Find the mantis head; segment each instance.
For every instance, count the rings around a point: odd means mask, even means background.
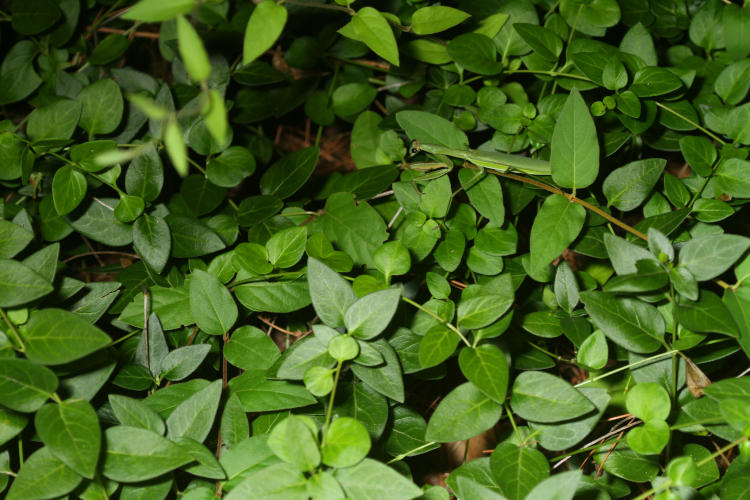
[[[415,140],[411,143],[410,149],[409,147],[409,152],[411,156],[418,154],[421,150],[419,145],[419,141]]]

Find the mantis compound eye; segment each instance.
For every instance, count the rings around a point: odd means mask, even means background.
[[[413,141],[409,150],[411,155],[415,155],[420,152],[419,144],[417,140]]]

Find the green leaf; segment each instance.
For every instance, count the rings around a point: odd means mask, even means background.
[[[685,268],[699,281],[706,281],[719,275],[729,268],[750,246],[750,239],[742,236],[730,234],[719,234],[694,238],[687,242],[680,250],[679,261],[680,266]]]
[[[172,257],[183,258],[197,257],[215,252],[226,247],[226,245],[221,239],[217,233],[196,219],[190,217],[171,214],[164,218],[169,227],[172,238]]]
[[[184,179],[180,187],[180,192],[182,196],[190,205],[190,209],[194,215],[201,216],[210,213],[224,201],[226,194],[226,190],[213,185],[205,176],[197,174],[193,174]]]
[[[656,420],[666,420],[671,410],[671,403],[669,395],[661,385],[653,382],[648,382],[635,385],[628,393],[626,400],[626,405],[628,410],[632,415],[645,421]]]
[[[600,463],[603,469],[612,475],[636,482],[645,482],[653,480],[659,472],[659,466],[657,461],[653,458],[640,455],[628,448],[621,445],[612,452],[610,444],[600,446],[593,458]]]
[[[231,146],[225,150],[218,156],[209,161],[206,168],[206,175],[209,181],[218,186],[227,188],[237,186],[245,178],[253,174],[256,167],[255,157],[246,149],[240,146]]]
[[[750,88],[750,60],[747,59],[736,62],[725,67],[719,74],[714,83],[714,89],[716,93],[726,103],[732,105],[736,105],[742,102]]]
[[[150,430],[160,435],[164,434],[166,428],[163,420],[159,414],[141,400],[115,394],[109,394],[108,399],[113,412],[119,422],[125,426],[136,427]]]
[[[381,355],[384,360],[384,364],[376,367],[369,367],[358,364],[351,365],[352,372],[363,382],[372,389],[385,396],[403,404],[404,398],[404,382],[399,359],[396,353],[389,343],[381,339],[370,343]]]
[[[130,226],[119,221],[114,215],[114,208],[118,200],[113,198],[99,198],[86,201],[72,216],[78,217],[69,221],[75,230],[89,238],[109,246],[121,246],[130,244],[132,240],[132,230]]]
[[[311,301],[307,283],[304,279],[295,281],[263,282],[251,283],[235,287],[235,295],[242,305],[251,310],[256,311],[278,313],[286,313],[298,310],[309,305]]]
[[[398,123],[405,131],[409,138],[423,142],[440,144],[455,149],[467,149],[469,144],[466,134],[453,123],[437,115],[423,111],[409,110],[396,113],[396,119]]]
[[[382,463],[372,459],[366,459],[355,466],[336,470],[334,475],[341,485],[349,498],[353,500],[365,500],[375,498],[387,498],[391,500],[410,500],[420,496],[422,492],[417,486],[400,474]]]
[[[529,446],[522,447],[509,443],[502,443],[496,447],[489,459],[493,478],[499,486],[503,494],[510,500],[522,500],[540,482],[549,476],[549,467],[546,457],[539,451]]]
[[[109,344],[111,339],[102,331],[74,313],[60,309],[53,308],[34,311],[25,327],[26,356],[32,361],[44,364],[53,365],[67,363],[85,356]]]
[[[283,269],[291,267],[297,263],[303,256],[307,237],[307,231],[306,227],[297,226],[284,229],[272,235],[266,243],[266,248],[269,262],[275,267]]]
[[[282,381],[265,379],[264,370],[248,370],[241,375],[232,379],[229,383],[230,394],[237,394],[246,412],[275,411],[307,406],[317,401],[305,388],[300,385]]]
[[[47,446],[36,451],[25,460],[11,486],[6,497],[7,500],[38,500],[63,496],[73,490],[81,481],[82,477],[67,466],[52,454]]]
[[[750,54],[750,39],[747,35],[750,24],[750,11],[737,5],[730,4],[723,6],[722,17],[722,26],[723,36],[726,46],[727,52],[731,60],[737,60],[741,58],[746,57]]]
[[[181,447],[150,430],[124,426],[112,426],[105,431],[105,446],[106,454],[104,458],[102,474],[109,479],[120,482],[136,482],[154,478],[171,471],[194,460]]]
[[[260,184],[261,194],[268,196],[274,196],[280,199],[284,199],[291,196],[304,186],[312,174],[317,164],[320,151],[318,147],[311,147],[298,150],[281,158],[268,168],[261,177]]]
[[[619,47],[621,51],[640,57],[645,62],[647,66],[658,66],[658,59],[652,36],[646,27],[640,21],[629,29],[622,39]]]
[[[535,55],[549,61],[556,61],[562,51],[563,43],[559,36],[550,29],[534,24],[529,23],[515,22],[512,26],[518,34],[534,51]]]
[[[33,62],[37,53],[37,46],[32,40],[22,40],[13,45],[7,52],[0,68],[0,106],[21,100],[31,94],[42,82],[35,70]]]
[[[120,199],[114,210],[115,217],[121,222],[125,223],[132,222],[142,214],[145,207],[145,203],[143,199],[137,196],[127,195],[121,195]]]
[[[418,358],[421,368],[429,368],[438,365],[447,359],[454,353],[459,341],[459,337],[453,331],[442,325],[438,325],[430,329],[424,336],[419,344]]]
[[[173,441],[182,437],[187,437],[203,443],[212,427],[219,404],[222,391],[222,380],[216,380],[178,405],[166,420],[167,428],[167,437]]]
[[[507,390],[509,374],[507,361],[504,353],[497,347],[491,344],[485,344],[474,348],[464,347],[461,351],[459,357],[459,364],[461,371],[467,379],[486,395],[499,404],[504,403]]]
[[[626,437],[627,442],[629,447],[637,453],[646,455],[651,454],[659,454],[669,442],[670,430],[669,425],[663,420],[656,419],[647,421],[642,425],[630,430]]]
[[[371,7],[363,7],[354,15],[349,23],[339,30],[339,33],[347,37],[361,42],[368,46],[375,53],[395,66],[399,66],[399,58],[398,49],[394,35],[388,22],[382,13]]]
[[[26,228],[9,221],[0,219],[0,259],[9,259],[13,257],[27,246],[34,238],[34,234]]]
[[[639,71],[634,75],[630,90],[634,92],[640,98],[664,95],[679,89],[683,86],[682,80],[673,73],[665,68],[657,67],[645,67]]]
[[[719,494],[723,500],[741,500],[746,496],[748,491],[747,482],[747,476],[750,471],[750,464],[745,460],[739,460],[735,459],[728,468],[721,483]]]
[[[109,34],[99,42],[91,53],[88,58],[88,62],[94,65],[105,65],[113,62],[122,57],[130,45],[130,41],[127,36],[117,33]]]
[[[91,135],[98,134],[107,134],[113,132],[121,122],[124,106],[120,87],[112,80],[105,79],[95,82],[82,90],[76,98],[81,104],[80,126]]]
[[[255,60],[267,50],[271,48],[280,35],[287,21],[287,11],[285,7],[276,3],[271,0],[265,0],[255,7],[248,21],[245,31],[243,47],[243,65],[247,65]]]
[[[561,254],[575,239],[579,234],[583,226],[587,211],[577,203],[573,203],[563,196],[554,194],[547,197],[537,215],[531,229],[530,242],[531,266],[535,269],[542,269]]]
[[[623,211],[633,210],[646,200],[659,180],[666,165],[666,159],[646,159],[632,162],[613,170],[604,181],[603,190],[608,202],[608,206],[613,206]]]
[[[725,193],[736,197],[745,198],[750,197],[750,172],[748,169],[750,162],[734,158],[730,158],[720,164],[716,171],[719,188]]]
[[[596,411],[588,413],[574,420],[549,424],[531,423],[530,427],[535,433],[539,431],[539,444],[548,450],[558,451],[571,448],[584,439],[594,428],[599,422],[611,399],[606,390],[601,388],[585,387],[578,390],[596,406]]]
[[[581,293],[581,299],[585,305],[586,310],[596,324],[610,340],[630,351],[640,353],[646,353],[653,352],[661,346],[660,340],[663,336],[666,327],[662,316],[653,306],[633,299],[616,299],[613,295],[600,292],[589,291]]]
[[[351,467],[361,462],[367,455],[370,449],[370,437],[364,425],[356,419],[348,417],[340,417],[332,422],[325,436],[325,443],[321,449],[323,463],[332,467],[340,468]]]
[[[498,177],[491,175],[486,175],[480,179],[474,179],[477,173],[467,169],[462,169],[459,173],[459,179],[461,184],[469,198],[471,204],[480,214],[488,219],[491,225],[499,227],[503,225],[505,218],[505,209],[503,203],[503,194]]]
[[[492,39],[484,35],[476,33],[465,33],[459,35],[450,41],[447,46],[448,54],[451,58],[458,66],[474,73],[482,75],[494,75],[502,71],[502,63],[496,60],[497,50]]]
[[[191,79],[196,82],[201,82],[207,80],[211,73],[211,64],[202,41],[192,24],[181,15],[177,15],[177,33],[178,47],[181,58]]]
[[[235,445],[241,442],[249,437],[249,425],[247,416],[237,395],[233,395],[226,400],[220,423],[220,430],[223,442],[230,448]]]
[[[195,345],[189,345],[177,348],[168,353],[161,361],[160,365],[160,369],[162,377],[168,380],[176,381],[184,379],[196,370],[200,365],[208,354],[211,348],[210,344],[199,344]]]
[[[675,318],[683,327],[695,332],[713,332],[725,334],[734,337],[739,337],[737,325],[733,319],[729,309],[715,293],[708,290],[700,290],[700,300],[695,302],[682,300],[675,304],[674,312]]]
[[[96,471],[101,443],[101,432],[97,415],[93,408],[88,402],[78,399],[70,399],[57,404],[47,404],[38,411],[35,416],[35,428],[41,439],[52,454],[81,476],[92,479]]]
[[[444,397],[429,420],[425,438],[430,441],[447,442],[469,439],[492,427],[498,420],[502,413],[502,406],[490,399],[475,386],[470,381],[455,388]]]
[[[359,355],[359,344],[355,338],[348,336],[340,335],[331,339],[328,343],[327,350],[329,355],[337,361],[342,362],[354,359]]]
[[[149,144],[144,149],[142,154],[134,159],[129,165],[126,171],[125,180],[125,188],[127,193],[133,195],[141,197],[147,202],[153,201],[159,194],[163,186],[164,176],[163,166],[160,158],[153,145]]]
[[[608,348],[605,335],[599,329],[587,338],[581,345],[576,359],[582,364],[593,369],[600,369],[608,362]]]
[[[286,462],[295,466],[304,471],[312,471],[320,464],[321,455],[316,438],[306,417],[291,415],[275,426],[269,435],[267,443],[269,448],[280,458]]]
[[[461,328],[472,329],[477,329],[487,326],[492,323],[505,313],[514,302],[513,296],[508,296],[488,293],[466,299],[462,298],[458,305],[458,323]]]
[[[223,353],[226,358],[232,365],[245,370],[270,368],[280,356],[279,349],[270,337],[256,327],[247,325],[236,329],[232,334],[228,342],[225,344]]]
[[[306,485],[307,480],[298,467],[285,463],[278,463],[252,471],[248,474],[243,474],[244,480],[234,487],[224,499],[229,500],[239,500],[251,498],[261,500],[305,500],[309,498]]]
[[[196,270],[191,274],[190,289],[190,306],[194,319],[203,332],[213,335],[221,335],[229,331],[236,321],[238,316],[238,309],[230,293],[218,278],[204,271]]]
[[[412,14],[411,23],[412,31],[418,35],[425,35],[437,33],[452,28],[472,16],[467,13],[454,8],[443,6],[427,6],[417,10]]]
[[[47,294],[53,290],[52,286],[48,281],[28,267],[14,260],[4,259],[0,259],[0,307],[12,307],[24,304]]]
[[[544,372],[528,371],[520,374],[514,382],[510,403],[514,413],[528,420],[545,423],[557,422],[578,417],[595,409],[594,405],[584,396],[564,380]]]
[[[711,174],[712,167],[717,157],[716,149],[708,138],[696,136],[685,136],[680,139],[679,143],[681,152],[692,169],[701,176],[706,177]]]
[[[390,455],[397,456],[401,454],[409,453],[409,456],[414,456],[428,452],[438,447],[436,443],[430,446],[424,439],[427,425],[423,417],[415,411],[405,406],[398,405],[393,408],[392,426],[388,434],[384,445],[385,449]]]
[[[165,21],[172,19],[181,14],[187,14],[194,10],[196,0],[141,0],[123,14],[122,18],[125,19],[149,23]]]
[[[581,470],[573,470],[559,473],[545,479],[539,483],[527,494],[526,498],[530,499],[539,498],[553,498],[557,500],[570,500],[574,497],[583,474]]]
[[[567,188],[582,188],[587,187],[595,181],[599,171],[599,145],[593,120],[589,112],[588,107],[578,91],[574,88],[567,98],[558,118],[555,124],[551,145],[550,165],[553,179],[559,186]]]
[[[158,273],[161,273],[166,266],[171,248],[171,235],[169,227],[165,221],[160,217],[144,214],[137,219],[133,225],[133,244],[135,249],[138,253],[151,268]]]
[[[411,258],[408,250],[400,240],[394,240],[386,243],[382,245],[374,252],[373,259],[375,265],[386,277],[386,282],[394,275],[402,275],[407,273],[411,266]]]
[[[319,318],[327,325],[333,327],[345,326],[345,314],[347,310],[357,300],[350,284],[340,275],[318,260],[311,257],[308,260],[308,283],[313,306]]]
[[[31,139],[35,141],[52,140],[66,140],[72,137],[79,120],[82,116],[82,106],[80,102],[66,99],[63,99],[51,104],[35,109],[29,116],[29,122],[27,126],[27,133]]]
[[[0,403],[9,409],[21,412],[34,412],[42,406],[58,387],[58,379],[50,369],[23,359],[2,359],[0,363]]]
[[[344,323],[349,334],[360,339],[369,339],[378,335],[387,327],[394,315],[400,301],[401,289],[394,288],[379,291],[366,295],[350,305],[346,310],[344,316]]]
[[[56,23],[61,16],[61,11],[57,4],[50,0],[14,0],[10,6],[10,10],[12,21],[12,26],[15,31],[23,35],[31,35],[39,33],[46,30]]]
[[[176,121],[170,119],[164,128],[163,139],[169,158],[178,174],[182,177],[188,176],[188,164],[187,149],[183,133]]]
[[[350,117],[364,110],[370,105],[377,95],[377,90],[369,84],[361,82],[354,82],[341,85],[335,89],[331,97],[332,109],[337,116],[344,117]]]

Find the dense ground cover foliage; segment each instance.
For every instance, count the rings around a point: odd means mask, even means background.
[[[10,500],[59,498],[118,499],[466,499],[747,498],[750,457],[750,261],[746,203],[750,198],[750,9],[727,0],[460,0],[454,1],[12,0],[0,9],[0,450],[0,491]]]

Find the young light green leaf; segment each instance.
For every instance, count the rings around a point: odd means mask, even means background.
[[[628,392],[626,400],[626,406],[628,410],[632,415],[645,421],[654,420],[666,420],[670,413],[671,409],[671,403],[668,392],[659,384],[652,382],[638,383]]]
[[[434,5],[420,8],[412,14],[411,26],[414,33],[421,35],[425,35],[437,33],[448,29],[459,24],[470,17],[470,14],[454,8]]]
[[[400,64],[397,44],[394,35],[388,22],[383,15],[377,10],[371,7],[363,7],[354,15],[349,23],[339,30],[339,33],[347,37],[361,42],[368,46],[374,52],[390,63],[396,66]]]
[[[602,331],[598,330],[587,337],[581,345],[576,359],[582,364],[593,369],[600,369],[608,362],[608,348],[605,335]]]
[[[251,15],[246,26],[243,47],[243,65],[247,65],[255,60],[273,45],[280,35],[286,23],[287,17],[287,8],[271,0],[264,0],[256,6]]]
[[[587,187],[595,181],[599,171],[599,145],[593,120],[589,112],[588,107],[578,91],[573,89],[566,100],[555,124],[551,145],[550,165],[553,179],[559,186],[569,188],[582,188]]]
[[[101,431],[96,413],[91,405],[86,401],[78,399],[71,399],[55,404],[47,404],[38,411],[35,416],[35,427],[39,436],[52,454],[81,476],[92,479],[96,471],[101,443]]]
[[[312,471],[320,464],[321,456],[317,441],[309,424],[309,418],[305,416],[290,415],[275,426],[268,437],[268,445],[279,458],[306,471]]]
[[[371,446],[370,437],[366,428],[359,420],[349,417],[339,417],[331,423],[325,436],[325,443],[321,449],[323,463],[332,467],[341,468],[354,466],[367,456]]]
[[[195,321],[202,331],[212,335],[221,335],[229,331],[236,321],[238,316],[238,309],[231,294],[221,282],[214,276],[204,271],[196,270],[191,274],[190,289],[190,307]]]
[[[229,125],[226,106],[224,98],[220,92],[216,89],[210,89],[208,93],[208,97],[202,109],[202,113],[204,117],[205,124],[209,132],[217,144],[225,144],[227,141],[227,137],[229,129]]]
[[[177,20],[177,34],[178,48],[181,58],[190,78],[195,82],[203,82],[211,75],[211,64],[202,41],[192,24],[182,15],[178,15]]]
[[[659,454],[669,442],[670,430],[669,425],[663,420],[655,419],[646,421],[643,425],[632,429],[628,432],[626,439],[628,446],[637,453],[644,455]]]
[[[169,119],[164,130],[163,140],[169,157],[175,169],[181,177],[186,177],[188,173],[187,151],[184,137],[182,132],[176,121]]]
[[[141,0],[122,15],[123,19],[151,23],[165,21],[172,19],[181,14],[187,14],[194,10],[196,0]]]
[[[502,406],[489,398],[469,381],[455,388],[442,400],[429,420],[425,438],[430,441],[447,442],[469,439],[492,427],[502,415]]]

